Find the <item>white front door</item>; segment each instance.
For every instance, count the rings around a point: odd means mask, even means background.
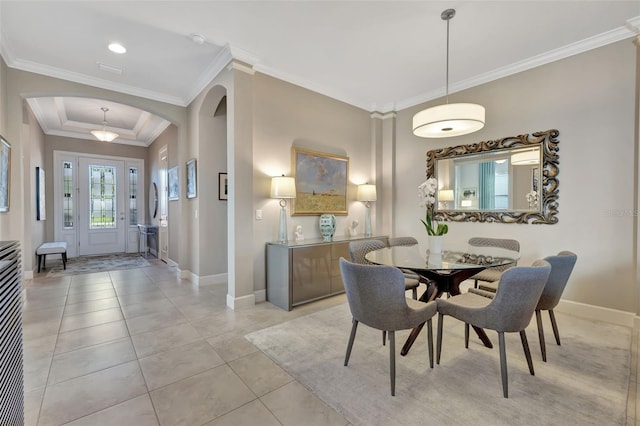
[[[124,173],[126,162],[101,158],[81,157],[79,161],[78,177],[80,182],[79,187],[78,223],[79,235],[79,255],[89,255],[125,252],[126,232],[128,228],[125,218],[126,205],[124,196],[126,188]]]

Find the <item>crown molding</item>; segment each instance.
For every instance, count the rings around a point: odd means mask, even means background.
[[[113,143],[118,144],[128,145],[142,147],[147,147],[152,143],[150,142],[148,143],[143,141],[127,139],[121,140],[121,138],[119,137],[110,142],[102,142],[96,139],[88,139],[87,134],[83,133],[79,133],[70,131],[60,130],[53,130],[45,134],[53,136],[67,137],[76,139],[80,139],[92,142],[106,143],[113,144]]]
[[[626,25],[610,31],[576,42],[501,68],[455,83],[449,87],[449,94],[458,92],[528,70],[613,43],[631,38],[636,34],[628,26],[640,27],[640,16],[628,20]],[[401,110],[421,104],[445,95],[445,88],[442,88],[414,97],[396,103],[396,110]]]
[[[235,70],[246,73],[246,74],[253,75],[255,74],[255,70],[250,66],[244,64],[235,60],[234,60],[227,65],[227,70],[232,71],[230,70]]]
[[[383,115],[415,106],[436,99],[445,95],[444,87],[406,99],[386,103],[380,106],[356,98],[351,95],[335,89],[322,86],[316,83],[259,63],[257,57],[249,52],[228,44],[224,46],[197,80],[193,87],[184,98],[112,82],[29,61],[15,59],[5,42],[6,38],[0,33],[0,53],[9,67],[104,89],[136,96],[183,107],[188,106],[230,63],[232,68],[249,73],[257,71],[262,73],[337,100],[372,113],[379,113]],[[450,85],[449,94],[464,90],[578,54],[629,38],[637,38],[640,33],[640,16],[627,20],[624,26],[498,69]]]
[[[7,65],[12,68],[60,79],[108,90],[140,97],[183,107],[187,106],[184,99],[162,93],[142,89],[128,85],[120,84],[97,78],[89,77],[85,75],[25,60],[12,60],[5,58]]]
[[[395,111],[386,113],[381,113],[377,111],[370,113],[370,118],[375,119],[379,119],[383,120],[392,118],[396,118],[397,114]]]

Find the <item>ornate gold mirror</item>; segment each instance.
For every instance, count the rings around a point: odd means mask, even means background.
[[[427,155],[427,177],[434,177],[438,180],[437,207],[435,211],[436,219],[454,221],[551,224],[557,223],[558,201],[558,130],[551,130],[429,151]]]

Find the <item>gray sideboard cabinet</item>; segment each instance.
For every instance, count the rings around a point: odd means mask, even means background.
[[[296,306],[344,292],[344,288],[339,267],[340,256],[349,259],[349,243],[356,240],[377,239],[387,241],[387,236],[377,236],[371,237],[357,236],[355,237],[335,237],[330,241],[326,241],[320,238],[287,243],[269,242],[266,246],[266,252],[267,300],[282,309],[289,310]]]

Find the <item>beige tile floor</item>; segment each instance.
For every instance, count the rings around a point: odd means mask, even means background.
[[[345,302],[343,295],[308,304],[286,312],[266,302],[245,310],[233,311],[225,307],[226,285],[197,286],[178,278],[177,271],[157,260],[152,267],[60,278],[47,278],[45,273],[25,283],[26,297],[23,315],[24,352],[25,421],[27,425],[193,425],[349,425],[348,421],[321,401],[242,337],[248,333]],[[631,344],[632,360],[627,409],[627,425],[639,425],[637,397],[640,393],[640,380],[638,376],[639,336],[636,330]]]
[[[347,425],[348,421],[313,395],[244,338],[247,333],[344,302],[344,296],[334,297],[286,312],[266,302],[242,311],[233,311],[225,307],[226,284],[198,286],[178,278],[176,270],[156,260],[152,267],[48,279],[44,273],[25,283],[26,295],[23,317],[24,351],[25,425],[140,425]]]

